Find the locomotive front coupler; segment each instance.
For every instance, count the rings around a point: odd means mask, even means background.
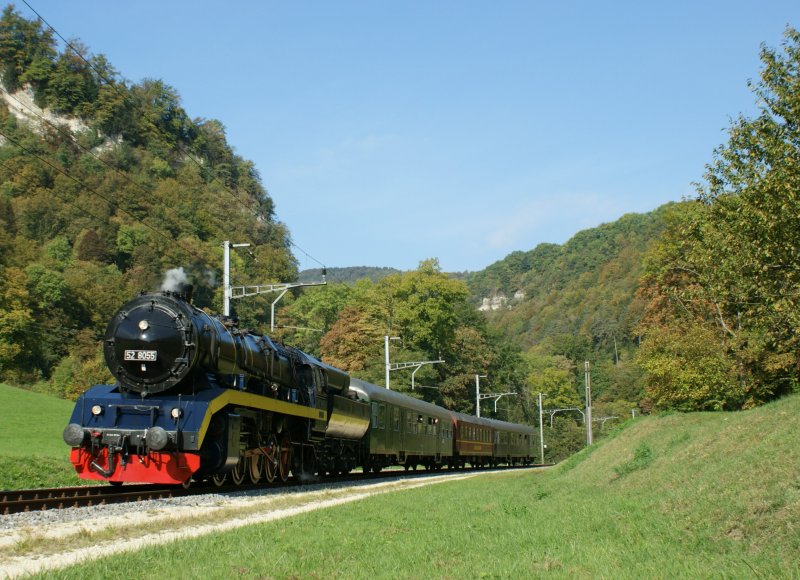
[[[103,468],[98,464],[96,459],[90,463],[90,467],[94,469],[98,473],[104,477],[109,478],[113,474],[115,469],[115,465],[114,460],[117,449],[108,446],[108,468],[106,469]]]

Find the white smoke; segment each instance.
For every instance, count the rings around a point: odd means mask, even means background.
[[[177,268],[171,269],[166,272],[165,277],[161,285],[161,291],[167,291],[178,292],[189,282],[189,278],[183,268]]]

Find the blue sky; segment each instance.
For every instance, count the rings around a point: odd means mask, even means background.
[[[799,1],[544,2],[410,1],[265,2],[151,1],[124,2],[29,0],[30,4],[66,38],[79,38],[95,53],[104,53],[126,79],[160,78],[178,90],[189,116],[220,119],[226,127],[228,139],[239,155],[254,161],[276,205],[277,217],[289,226],[294,242],[315,259],[296,251],[301,267],[370,265],[412,269],[423,259],[437,257],[445,271],[479,270],[515,250],[528,250],[543,242],[563,243],[578,231],[691,195],[733,117],[757,111],[746,80],[758,78],[760,43],[779,47],[786,25],[800,26]],[[16,4],[22,15],[34,16],[23,3]]]

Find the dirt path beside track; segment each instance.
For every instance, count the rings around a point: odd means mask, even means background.
[[[289,491],[261,490],[231,497],[215,494],[168,500],[92,508],[72,508],[86,511],[86,517],[76,521],[73,514],[69,521],[60,521],[57,515],[47,514],[47,521],[24,524],[0,531],[0,578],[15,578],[74,565],[110,555],[138,550],[144,547],[226,531],[245,526],[269,522],[370,497],[375,495],[475,477],[481,473],[464,473],[408,479],[402,477],[378,482],[360,482],[337,486],[312,485]]]

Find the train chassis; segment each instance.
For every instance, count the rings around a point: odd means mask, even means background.
[[[241,422],[237,442],[230,441],[224,465],[217,459],[217,469],[209,474],[199,471],[194,479],[203,479],[209,476],[214,485],[221,486],[229,481],[236,485],[247,483],[257,484],[262,482],[273,483],[276,479],[284,483],[293,475],[302,481],[310,481],[316,474],[341,475],[349,472],[359,465],[358,441],[318,436],[314,430],[312,421],[264,413],[247,409],[237,409],[235,414],[228,414],[227,436],[235,438],[236,425],[234,417],[238,416]],[[210,429],[208,446],[217,450],[224,449],[223,441],[226,431],[219,428],[220,421],[215,415]]]

